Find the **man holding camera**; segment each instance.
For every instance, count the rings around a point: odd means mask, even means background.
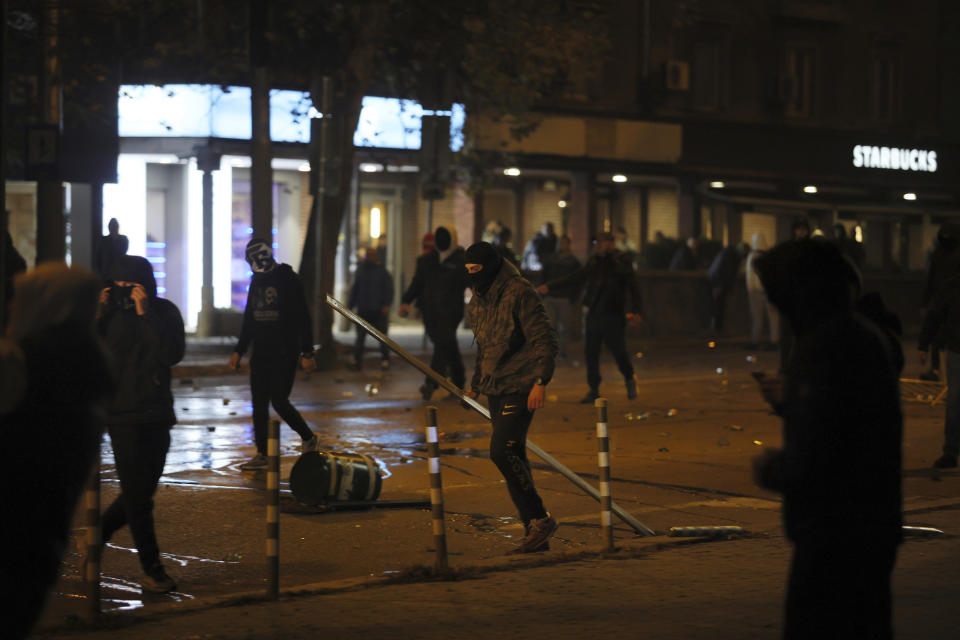
[[[101,291],[98,313],[98,331],[112,357],[117,386],[115,395],[107,405],[105,420],[114,451],[116,471],[120,482],[121,494],[102,515],[102,539],[104,543],[124,525],[129,525],[144,573],[141,583],[143,590],[164,593],[177,587],[162,565],[154,527],[153,497],[164,467],[170,444],[170,429],[176,422],[170,385],[171,367],[182,359],[185,348],[184,327],[180,312],[172,302],[159,298],[151,264],[144,257],[121,255],[111,265],[107,287]]]
[[[246,470],[267,469],[267,430],[271,403],[281,418],[301,436],[303,454],[319,449],[319,440],[289,400],[295,378],[298,361],[305,371],[316,369],[311,322],[303,288],[299,278],[289,265],[275,262],[269,243],[255,237],[247,245],[246,258],[253,272],[240,337],[230,360],[231,368],[238,369],[241,358],[252,342],[253,352],[250,362],[250,379],[253,410],[254,439],[258,454],[239,468]]]

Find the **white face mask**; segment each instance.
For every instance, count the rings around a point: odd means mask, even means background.
[[[246,252],[246,259],[255,273],[263,273],[271,271],[276,265],[271,248],[265,243],[260,242],[247,247]]]

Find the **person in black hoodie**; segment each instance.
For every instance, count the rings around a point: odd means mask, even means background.
[[[162,565],[154,526],[153,497],[164,468],[170,444],[170,429],[176,423],[171,390],[171,367],[183,358],[185,347],[184,327],[180,312],[172,302],[158,297],[151,264],[143,257],[122,255],[116,257],[110,268],[108,284],[101,292],[98,314],[98,329],[112,358],[117,390],[107,408],[106,423],[114,452],[116,472],[120,482],[121,493],[102,515],[102,539],[105,544],[123,525],[129,525],[144,573],[140,584],[145,591],[166,592],[177,587]]]
[[[769,450],[753,463],[758,484],[782,493],[785,530],[794,547],[785,611],[784,638],[892,638],[890,580],[902,534],[902,419],[898,380],[904,357],[896,337],[898,323],[876,298],[865,297],[857,307],[882,323],[881,327],[854,309],[859,286],[856,271],[833,244],[812,239],[781,244],[758,259],[755,265],[770,302],[789,320],[795,333],[796,345],[781,377],[758,375],[764,396],[783,419],[783,450]]]
[[[389,314],[394,292],[392,277],[385,267],[379,262],[377,249],[371,247],[364,250],[364,259],[357,268],[353,286],[350,292],[348,307],[357,310],[358,315],[382,333],[387,335]],[[364,346],[367,331],[358,325],[356,329],[356,338],[354,352],[355,366],[357,370],[362,370]],[[385,369],[389,368],[389,348],[381,342],[380,346],[381,358],[381,368]]]
[[[455,231],[440,225],[434,234],[435,248],[430,252],[418,257],[414,277],[401,299],[401,305],[398,313],[402,318],[408,315],[411,303],[416,301],[422,313],[425,332],[435,347],[430,365],[433,370],[449,376],[455,386],[462,388],[465,381],[465,371],[456,336],[456,329],[464,315],[464,292],[467,286],[467,275],[464,265],[464,249],[458,246]],[[429,401],[438,384],[428,376],[419,390],[423,399]]]
[[[229,363],[231,368],[238,369],[243,355],[252,342],[253,353],[250,359],[250,380],[253,410],[254,438],[257,454],[239,468],[246,470],[267,469],[267,434],[270,403],[280,416],[302,439],[301,451],[305,453],[319,449],[319,439],[289,400],[295,377],[298,361],[304,370],[311,371],[316,367],[311,323],[303,287],[298,277],[289,265],[275,262],[269,243],[254,237],[247,245],[246,258],[253,271],[240,335]]]
[[[8,551],[0,556],[0,599],[4,604],[3,629],[5,638],[25,638],[41,613],[48,590],[59,578],[62,557],[69,543],[72,516],[97,456],[102,432],[102,403],[113,391],[114,379],[94,324],[97,300],[102,284],[100,278],[85,269],[54,263],[45,263],[17,278],[7,334],[0,338],[0,437],[9,456],[0,472],[3,511],[6,515],[0,531],[0,547]],[[37,436],[42,433],[42,446],[38,446]]]
[[[603,231],[597,235],[595,253],[582,268],[568,275],[548,282],[537,288],[538,293],[549,295],[550,291],[559,286],[585,283],[585,291],[582,302],[588,309],[585,332],[585,356],[589,392],[579,401],[584,404],[593,403],[599,396],[600,375],[599,358],[601,345],[606,344],[614,358],[624,379],[628,399],[636,398],[637,390],[633,367],[626,352],[625,331],[627,322],[636,327],[642,322],[640,294],[632,264],[615,246],[615,240],[612,234]]]

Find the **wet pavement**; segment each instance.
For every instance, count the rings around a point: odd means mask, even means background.
[[[779,421],[762,402],[749,372],[776,369],[777,353],[745,350],[739,340],[634,341],[630,344],[640,383],[640,398],[628,402],[617,370],[605,354],[602,392],[608,397],[614,501],[660,535],[674,526],[737,524],[755,536],[781,538],[779,498],[752,485],[749,461],[766,446],[779,446]],[[193,342],[173,384],[178,421],[156,499],[157,532],[165,563],[180,589],[163,597],[140,594],[137,556],[127,530],[120,531],[103,553],[103,610],[114,613],[265,589],[265,472],[244,472],[238,467],[254,453],[247,375],[226,370],[231,341]],[[369,349],[368,370],[299,374],[291,398],[317,433],[325,450],[366,454],[377,461],[383,473],[383,489],[375,508],[329,508],[298,504],[286,482],[299,454],[299,437],[286,426],[281,426],[281,585],[285,588],[352,578],[388,577],[435,563],[430,519],[423,406],[417,390],[423,375],[396,358],[390,371],[380,371],[374,350]],[[488,428],[481,417],[440,392],[434,398],[439,418],[450,565],[461,568],[501,563],[523,533],[498,472],[487,457]],[[906,403],[905,500],[909,523],[947,527],[960,504],[960,473],[930,474],[929,465],[939,453],[944,405]],[[595,409],[577,402],[585,391],[583,367],[573,359],[562,363],[548,390],[548,406],[535,417],[530,439],[596,485]],[[601,545],[598,504],[539,460],[533,459],[537,487],[562,526],[544,559],[594,551]],[[43,624],[49,628],[85,615],[84,586],[78,574],[82,556],[74,549],[67,557]],[[102,469],[104,506],[118,490],[108,438],[104,440]],[[394,338],[421,356],[419,333],[400,328]],[[618,520],[615,535],[621,543],[644,541]],[[472,362],[469,331],[460,336],[469,371]],[[74,538],[79,542],[85,533],[78,518]]]

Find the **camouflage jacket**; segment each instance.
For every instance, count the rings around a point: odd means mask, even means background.
[[[542,378],[545,385],[553,375],[558,347],[557,334],[550,322],[540,298],[530,283],[522,277],[515,267],[505,261],[490,288],[482,295],[474,294],[465,314],[474,332],[477,348],[476,366],[472,381],[472,391],[492,395],[529,392],[537,378]]]

